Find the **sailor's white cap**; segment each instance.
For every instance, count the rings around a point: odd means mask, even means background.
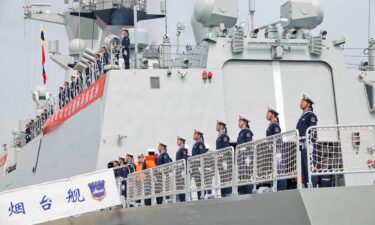
[[[276,116],[279,115],[278,111],[273,107],[272,106],[268,106],[268,112],[270,112],[276,115]]]
[[[149,153],[155,153],[156,151],[157,150],[151,148],[146,151]]]
[[[164,146],[166,149],[167,145],[163,142],[159,142],[159,145]]]
[[[177,136],[177,140],[187,141],[185,140],[187,139],[181,136]]]
[[[217,124],[221,124],[225,126],[226,126],[226,123],[222,121],[224,120],[222,120],[218,119],[217,122]]]
[[[203,136],[205,134],[203,132],[197,129],[194,129],[194,133],[197,133]]]
[[[244,117],[240,115],[239,116],[239,120],[242,120],[247,122],[248,123],[251,121],[245,117]]]
[[[311,103],[311,104],[315,104],[315,102],[311,96],[309,94],[305,93],[304,93],[302,97],[302,99]]]

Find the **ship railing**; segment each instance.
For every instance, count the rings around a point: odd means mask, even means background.
[[[277,181],[282,180],[291,179],[302,180],[299,178],[300,174],[300,155],[298,149],[299,136],[297,130],[278,134],[262,139],[240,145],[236,147],[236,164],[235,164],[237,176],[237,186],[254,184],[254,190],[257,185],[267,183],[271,185],[273,190],[277,191]]]
[[[346,175],[344,185],[348,186],[349,183],[362,184],[373,184],[367,182],[373,182],[373,178],[369,179],[364,176],[362,180],[359,174],[366,175],[366,174],[375,173],[375,125],[346,125],[344,126],[320,126],[310,127],[306,132],[306,143],[305,143],[308,154],[307,160],[308,158],[309,185],[314,185],[318,177],[327,176]],[[337,182],[336,186],[340,186]],[[349,176],[351,181],[348,180]]]
[[[90,10],[101,10],[115,8],[122,8],[133,9],[135,2],[138,11],[146,12],[147,10],[147,1],[145,0],[101,0],[97,1],[89,1],[84,5],[82,6],[87,8]]]
[[[187,202],[188,201],[197,199],[194,192],[201,192],[204,197],[211,197],[209,195],[218,196],[220,189],[232,187],[232,195],[237,195],[238,187],[253,184],[255,189],[257,185],[262,185],[266,183],[272,186],[273,191],[277,191],[277,187],[278,181],[293,179],[301,182],[301,161],[299,146],[299,136],[298,131],[294,130],[240,145],[235,148],[231,147],[226,148],[191,157],[186,162],[182,160],[134,173],[129,174],[126,179],[126,206],[143,205],[146,199],[154,205],[157,198],[162,198],[164,203],[171,202],[176,202],[179,194],[185,194]],[[124,179],[118,179],[119,185],[122,184],[122,188]],[[298,182],[298,188],[302,187],[300,182]],[[121,195],[124,195],[124,188]]]
[[[142,46],[140,43],[140,54],[141,56],[136,63],[135,59],[136,60],[133,53],[134,49],[133,45],[130,46],[129,61],[130,65],[130,69],[134,69],[137,63],[137,68],[144,69],[152,68],[156,69],[171,68],[205,68],[208,54],[207,52],[208,50],[203,46],[181,45],[154,45]],[[109,50],[110,53],[109,58],[109,65],[105,65],[109,69],[120,69],[125,68],[124,63],[123,52],[122,54],[123,45],[112,45]],[[185,50],[181,52],[175,51],[177,48]]]
[[[233,177],[235,177],[233,172],[234,164],[234,151],[233,147],[229,147],[220,150],[209,152],[205,154],[195,156],[188,158],[188,181],[189,185],[187,190],[190,197],[193,192],[202,192],[203,196],[206,191],[208,194],[213,191],[216,196],[221,188],[231,187],[235,185]]]
[[[174,162],[153,168],[130,174],[128,176],[126,179],[126,186],[127,190],[126,203],[129,206],[133,205],[137,203],[142,205],[146,203],[144,202],[149,199],[152,204],[155,204],[157,198],[162,198],[164,203],[168,201],[175,202],[177,194],[185,193],[186,189],[186,164],[185,160],[181,160]]]

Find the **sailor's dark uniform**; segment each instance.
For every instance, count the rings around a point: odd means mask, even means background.
[[[302,114],[298,121],[296,128],[299,132],[300,139],[299,143],[300,143],[301,158],[302,170],[302,181],[305,187],[307,187],[308,179],[308,162],[307,157],[308,157],[307,153],[306,144],[306,133],[307,129],[312,126],[316,126],[318,120],[316,115],[311,111],[307,111]],[[314,179],[313,181],[313,185],[315,186]]]
[[[188,150],[184,147],[179,147],[179,148],[176,153],[176,161],[182,160],[182,159],[186,161],[184,162],[187,163],[188,155]],[[184,202],[186,199],[186,198],[185,194],[179,194],[177,197],[179,198],[180,202]],[[185,170],[184,173],[186,172]],[[188,164],[184,164],[186,165]],[[178,172],[180,172],[179,170]]]
[[[92,72],[90,66],[85,69],[86,82],[86,86],[89,87],[91,85],[92,77]]]
[[[76,83],[73,79],[70,84],[70,89],[69,87],[70,91],[70,98],[71,100],[75,98],[76,92],[75,93],[76,89],[75,85],[76,87]]]
[[[276,146],[278,155],[279,154],[281,154],[281,160],[278,166],[278,173],[283,173],[285,168],[285,163],[286,163],[284,158],[283,152],[279,152],[283,150],[282,141],[282,139],[281,138],[276,141],[277,142]],[[267,137],[275,135],[281,133],[281,129],[279,124],[277,121],[273,121],[275,122],[270,123],[266,131],[266,135]],[[287,180],[278,180],[277,185],[277,190],[281,191],[282,190],[287,190]],[[272,144],[273,146],[273,141]]]
[[[172,161],[167,152],[162,152],[164,153],[161,153],[158,157],[156,161],[157,166],[163,165],[171,162]]]
[[[250,142],[252,141],[253,135],[252,131],[248,128],[243,128],[240,132],[237,139],[237,145],[239,145]],[[239,159],[238,160],[242,162],[244,162],[248,161],[253,162],[253,152],[245,151],[241,151],[238,155]],[[246,185],[239,188],[239,192],[243,194],[250,194],[252,193],[253,185]],[[239,169],[241,170],[252,171],[251,165],[247,165],[246,163],[242,163]],[[248,179],[250,175],[246,173],[243,178]]]
[[[183,159],[186,161],[187,161],[188,155],[188,150],[186,148],[182,147],[181,147],[177,150],[176,155],[176,161]]]
[[[62,89],[59,93],[58,98],[59,96],[59,108],[62,109],[65,105],[65,104],[64,89],[63,91]]]
[[[168,153],[166,152],[162,152],[158,157],[156,161],[157,166],[159,166],[172,162],[171,158],[170,158]],[[156,198],[157,204],[162,204],[163,201],[163,197],[158,197]],[[159,178],[163,178],[159,175],[155,176],[157,177],[157,182],[162,182],[162,179]],[[168,178],[169,177],[165,178],[168,179]],[[167,199],[169,198],[167,197],[166,197]]]
[[[195,161],[192,166],[193,166],[192,172],[191,172],[197,187],[200,188],[201,186],[201,171],[199,168],[203,165],[200,165],[200,161]],[[204,143],[202,142],[204,141],[196,141],[192,148],[192,156],[194,156],[206,153],[206,148]],[[198,199],[201,199],[201,191],[198,191],[197,194],[198,195]]]
[[[218,164],[220,178],[222,183],[226,183],[231,181],[232,177],[227,173],[231,173],[229,172],[232,171],[232,166],[233,160],[230,152],[224,152],[220,154],[219,153]],[[224,149],[230,147],[230,140],[229,136],[225,133],[221,133],[216,140],[216,148],[217,150]],[[226,188],[222,188],[221,191],[221,196],[224,197],[231,194],[232,193],[232,189],[233,188],[230,187]]]
[[[241,130],[238,136],[237,141],[237,145],[243,144],[248,142],[252,141],[253,135],[252,130],[251,132],[250,128],[245,128]]]
[[[129,37],[126,36],[125,38],[125,35],[122,39],[122,44],[123,48],[122,49],[122,53],[125,64],[125,69],[129,69],[130,67],[130,50],[129,52],[130,41]]]
[[[281,129],[278,122],[275,121],[275,122],[270,123],[266,131],[266,136],[268,137],[273,135],[278,134],[281,132]]]

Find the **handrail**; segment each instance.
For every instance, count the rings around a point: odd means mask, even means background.
[[[306,147],[308,155],[308,165],[309,181],[310,187],[318,185],[315,180],[315,176],[326,176],[329,180],[333,175],[348,174],[362,174],[375,173],[375,127],[374,123],[369,125],[345,125],[323,126],[318,126],[310,127],[306,132]],[[358,184],[367,184],[366,179],[352,181]],[[348,183],[349,179],[344,181]]]
[[[299,138],[298,131],[294,130],[240,145],[235,148],[231,147],[206,153],[188,158],[187,162],[183,160],[162,165],[151,169],[129,174],[126,179],[127,185],[127,192],[126,205],[144,205],[146,200],[150,199],[152,204],[156,204],[156,198],[162,198],[164,203],[177,201],[177,196],[185,193],[187,202],[193,199],[191,195],[195,192],[209,192],[213,191],[213,196],[218,196],[220,189],[232,187],[232,195],[237,195],[237,187],[249,184],[260,184],[266,182],[272,182],[274,191],[277,190],[277,181],[295,178],[301,181],[301,163],[299,147]]]

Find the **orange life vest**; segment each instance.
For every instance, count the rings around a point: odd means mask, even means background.
[[[142,171],[143,167],[143,163],[139,162],[137,162],[136,165],[136,172],[138,172]]]
[[[146,169],[148,169],[156,167],[156,157],[151,155],[152,156],[147,156],[145,157]]]

